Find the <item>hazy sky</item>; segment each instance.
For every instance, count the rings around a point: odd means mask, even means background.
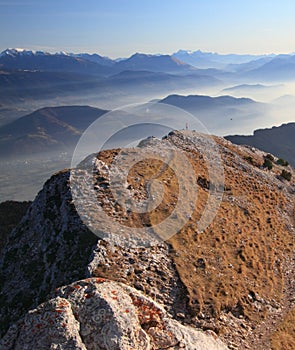
[[[0,0],[0,51],[8,47],[16,47],[47,50],[47,51],[90,52],[95,52],[112,57],[125,57],[135,52],[156,53],[171,53],[181,49],[212,51],[223,53],[286,53],[295,51],[295,0],[289,0],[139,0]]]

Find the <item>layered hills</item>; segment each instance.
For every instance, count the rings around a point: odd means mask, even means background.
[[[266,104],[260,103],[248,98],[236,98],[228,95],[215,97],[203,95],[188,95],[188,96],[173,94],[162,99],[158,102],[172,105],[187,111],[196,117],[212,134],[223,135],[230,134],[232,130],[236,130],[238,129],[245,133],[250,132],[252,123],[251,124],[252,119],[256,123],[264,123],[265,114],[266,114],[269,108]]]
[[[18,158],[31,156],[42,153],[49,153],[55,151],[59,153],[73,150],[84,130],[93,122],[108,111],[87,106],[59,106],[61,107],[43,108],[21,118],[0,128],[0,154],[4,159],[9,157]]]
[[[136,53],[127,58],[115,60],[95,54],[80,53],[74,54],[61,52],[53,54],[47,52],[18,49],[7,49],[0,54],[0,86],[3,90],[0,97],[0,125],[8,122],[24,114],[48,105],[68,105],[75,104],[100,106],[105,109],[111,109],[143,99],[153,99],[172,94],[187,93],[202,94],[207,93],[216,95],[217,91],[232,86],[258,86],[266,81],[287,82],[293,79],[293,68],[294,55],[268,55],[262,56],[240,55],[219,55],[214,53],[192,52],[181,51],[172,55],[153,55],[141,53]],[[273,87],[272,93],[275,99],[281,95],[282,88]],[[288,91],[287,87],[284,92]]]
[[[20,116],[22,112],[29,112],[47,105],[55,105],[84,104],[100,105],[108,109],[134,102],[141,98],[149,99],[156,98],[158,94],[165,95],[181,89],[185,90],[220,85],[220,80],[210,75],[205,71],[199,70],[168,55],[156,55],[136,54],[127,59],[118,61],[113,61],[95,54],[67,54],[63,53],[53,54],[11,49],[0,53],[0,87],[3,91],[0,97],[0,125],[8,122]]]
[[[9,200],[32,200],[48,176],[61,168],[70,166],[72,153],[81,135],[88,126],[108,110],[95,107],[76,105],[71,106],[49,107],[42,108],[0,127],[0,146],[1,169],[0,182],[2,190],[0,197],[0,201]],[[237,130],[244,130],[247,135],[252,132],[251,121],[265,123],[264,114],[270,106],[247,98],[236,98],[229,96],[222,96],[214,97],[202,95],[190,95],[186,96],[174,94],[153,102],[168,104],[182,109],[194,115],[205,126],[199,125],[202,131],[205,127],[212,133],[223,135],[234,135]],[[255,132],[253,136],[229,136],[230,140],[237,143],[252,145],[278,156],[293,164],[293,146],[292,122],[283,128],[282,132],[276,132],[277,128],[270,130],[267,136],[259,137],[259,142],[255,141],[260,133]],[[148,85],[159,78],[159,73],[129,71],[118,74],[110,79],[117,81],[113,84],[129,90],[133,80],[135,91],[138,79]],[[153,130],[146,129],[146,133],[153,134]],[[136,131],[130,130],[129,136]],[[17,176],[21,171],[22,177]]]
[[[18,226],[9,235],[1,261],[1,304],[2,336],[10,329],[0,344],[12,350],[14,344],[35,346],[55,346],[58,342],[66,350],[70,345],[78,349],[100,349],[103,342],[105,349],[149,348],[160,349],[218,349],[226,346],[230,349],[283,349],[277,340],[284,338],[283,346],[292,348],[292,313],[294,309],[294,195],[294,172],[292,168],[276,164],[269,170],[263,166],[267,154],[253,147],[238,146],[220,137],[211,137],[191,131],[174,131],[162,140],[151,138],[140,144],[142,152],[158,154],[172,146],[188,158],[193,170],[188,178],[198,186],[198,194],[192,212],[178,232],[167,240],[155,242],[147,247],[119,245],[92,233],[87,222],[89,217],[100,222],[100,211],[95,210],[95,202],[99,202],[110,226],[123,225],[122,237],[134,228],[147,228],[157,236],[157,225],[171,215],[179,199],[181,187],[187,188],[188,183],[182,183],[174,170],[177,163],[173,157],[168,160],[166,165],[158,159],[143,159],[130,168],[124,189],[138,203],[146,200],[149,180],[156,178],[163,184],[163,196],[160,203],[144,212],[128,210],[119,202],[114,199],[107,174],[120,149],[102,151],[88,159],[75,170],[65,170],[54,175],[47,181]],[[224,175],[224,187],[219,208],[210,225],[201,230],[198,226],[212,192],[223,190],[210,175],[207,162],[216,160],[208,145],[209,139],[215,143],[222,160]],[[82,190],[90,180],[94,190],[88,200],[79,202],[87,211],[83,221],[78,214],[71,185],[72,174],[76,175]],[[123,149],[123,157],[134,157],[136,149]],[[285,169],[291,174],[290,182],[281,175]],[[134,333],[123,325],[132,322]],[[90,173],[86,164],[91,164]]]
[[[38,153],[56,151],[62,152],[71,150],[75,146],[84,130],[93,122],[107,111],[102,109],[86,106],[76,106],[46,107],[18,119],[1,127],[0,128],[0,156],[4,158],[33,155]],[[250,99],[238,98],[227,96],[212,97],[208,96],[196,95],[183,96],[181,95],[170,95],[157,102],[172,105],[185,110],[197,117],[210,129],[218,133],[223,133],[224,129],[229,132],[232,129],[231,124],[241,123],[246,114],[258,114],[264,106]],[[143,80],[143,72],[137,72],[131,71],[118,74],[111,79],[117,80],[117,85],[129,84],[134,79],[138,79],[138,73]],[[146,79],[157,79],[158,74],[146,72]]]

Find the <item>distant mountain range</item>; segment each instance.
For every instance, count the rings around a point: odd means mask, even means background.
[[[78,54],[69,54],[69,56],[70,56],[87,60],[92,62],[97,63],[104,66],[113,66],[117,62],[107,57],[101,56],[97,54],[80,53]]]
[[[287,81],[294,80],[295,76],[295,55],[279,55],[259,66],[245,72],[244,73],[248,78],[253,79],[259,79],[262,81]]]
[[[198,51],[193,52],[181,50],[172,55],[152,55],[140,53],[135,53],[132,57],[115,60],[97,54],[79,53],[75,54],[62,52],[53,54],[48,52],[19,49],[6,49],[0,55],[0,126],[24,114],[48,105],[69,105],[73,104],[88,105],[98,105],[108,109],[142,100],[143,96],[147,100],[176,93],[190,93],[199,94],[203,92],[203,88],[238,86],[257,86],[265,82],[281,82],[290,80],[295,78],[295,56],[291,54],[287,55],[223,55]]]
[[[27,70],[34,71],[34,70],[50,72],[72,72],[86,74],[95,74],[100,76],[104,76],[113,73],[110,67],[94,61],[86,59],[82,57],[77,57],[63,53],[52,54],[40,51],[34,52],[25,50],[7,49],[0,54],[0,68],[6,70]]]
[[[136,53],[129,58],[124,60],[122,60],[116,63],[116,67],[122,70],[144,70],[156,72],[175,73],[187,73],[191,72],[196,71],[196,68],[188,64],[183,62],[172,56],[166,55],[148,55],[144,54]]]
[[[181,50],[174,54],[173,55],[174,57],[195,67],[202,68],[213,68],[228,71],[235,73],[237,78],[252,82],[280,82],[294,80],[295,76],[295,56],[293,53],[287,54],[281,54],[277,55],[273,54],[265,55],[236,55],[234,54],[222,55],[215,53],[207,53],[199,50],[194,52]]]
[[[158,72],[175,73],[183,73],[195,70],[195,68],[183,62],[172,56],[166,55],[150,55],[137,53],[126,59],[115,61],[97,54],[68,54],[63,52],[52,54],[40,51],[35,52],[30,50],[11,49],[7,49],[0,54],[0,66],[2,69],[35,70],[60,72],[71,72],[89,74],[96,74],[102,76],[111,75],[124,70],[145,70]]]
[[[0,126],[24,114],[48,105],[69,105],[73,104],[88,105],[102,105],[106,108],[113,108],[121,105],[133,103],[143,99],[147,100],[173,93],[179,90],[195,89],[223,84],[221,81],[205,70],[199,70],[168,55],[154,55],[136,54],[127,59],[117,61],[95,54],[67,54],[62,52],[54,54],[38,51],[15,49],[7,49],[0,54]]]
[[[273,154],[283,159],[288,161],[294,168],[295,164],[295,155],[294,151],[295,147],[295,123],[287,123],[289,124],[284,124],[278,127],[274,127],[266,129],[255,130],[253,135],[249,136],[236,135],[230,136],[225,137],[232,142],[241,145],[248,145],[253,146],[260,149]]]
[[[294,103],[294,97],[277,98],[292,91],[278,89],[278,83],[288,85],[289,80],[295,79],[295,58],[294,54],[284,55],[226,55],[197,51],[193,52],[181,50],[171,55],[136,53],[127,58],[113,59],[94,53],[53,53],[20,49],[6,49],[0,55],[0,157],[5,160],[0,171],[0,184],[5,191],[5,199],[13,199],[30,198],[48,175],[59,168],[69,166],[70,154],[81,134],[90,123],[107,111],[129,104],[154,100],[181,108],[193,114],[206,126],[210,133],[221,135],[250,134],[256,128],[271,126],[268,112],[271,107],[278,120],[292,114]],[[263,97],[265,93],[271,97],[267,102],[274,101],[273,106],[255,101],[264,101]],[[22,171],[22,179],[9,180],[10,173],[17,174]],[[47,154],[42,163],[36,160],[38,154]],[[12,157],[22,160],[10,168]],[[222,94],[233,95],[213,97]],[[58,158],[59,153],[63,154],[62,158]],[[26,193],[19,194],[24,188]],[[285,156],[291,162],[291,156]],[[30,185],[35,188],[29,191]],[[39,179],[36,187],[37,174]],[[31,162],[26,161],[31,156]],[[17,180],[19,187],[14,184]],[[246,96],[251,98],[237,98]]]
[[[295,72],[295,55],[291,54],[277,55],[273,54],[265,55],[255,55],[221,54],[208,52],[180,50],[172,55],[136,53],[129,57],[118,60],[113,60],[98,54],[78,53],[77,54],[61,52],[53,54],[46,52],[21,49],[6,49],[0,55],[0,69],[10,69],[73,72],[87,74],[94,74],[100,76],[108,76],[126,70],[144,70],[177,74],[189,73],[198,69],[205,70],[210,68],[240,73],[253,78],[257,77],[270,80],[279,78],[290,79],[290,72],[293,77]]]
[[[255,60],[274,57],[276,55],[253,55],[225,54],[221,54],[209,52],[204,52],[200,50],[194,51],[184,50],[180,50],[172,55],[182,61],[192,65],[196,67],[203,68],[210,68],[223,69],[227,68],[231,65],[236,65],[248,63]]]

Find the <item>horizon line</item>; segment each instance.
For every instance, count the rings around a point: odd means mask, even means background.
[[[260,53],[243,53],[231,51],[226,53],[222,52],[214,51],[207,51],[200,49],[193,50],[189,49],[179,49],[174,52],[154,52],[134,51],[128,55],[119,56],[115,57],[113,55],[103,54],[93,50],[89,49],[84,50],[82,49],[78,51],[76,50],[60,50],[55,48],[51,48],[44,46],[37,47],[32,45],[32,48],[28,47],[8,47],[0,49],[0,54],[7,50],[20,50],[36,52],[43,52],[51,54],[90,54],[88,55],[96,54],[100,56],[110,58],[114,60],[128,58],[136,54],[152,55],[153,56],[167,55],[172,56],[182,51],[189,53],[193,53],[200,52],[206,54],[214,54],[222,56],[230,55],[247,56],[266,56],[291,55],[295,55],[295,52],[289,51],[291,52],[274,52],[266,53],[268,52]]]

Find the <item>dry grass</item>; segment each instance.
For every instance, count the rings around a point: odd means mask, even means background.
[[[291,350],[295,349],[295,309],[292,309],[286,316],[282,322],[279,326],[277,330],[271,337],[271,346],[272,350]]]
[[[202,233],[197,233],[197,223],[204,209],[208,195],[207,184],[209,180],[206,167],[202,156],[196,152],[189,151],[187,154],[195,171],[195,177],[200,186],[193,216],[182,229],[167,242],[172,246],[171,253],[179,275],[188,292],[190,307],[193,314],[203,313],[205,317],[217,319],[221,312],[231,312],[237,317],[241,315],[250,320],[259,321],[267,316],[267,304],[274,305],[282,299],[284,286],[283,267],[284,255],[292,252],[294,248],[292,235],[287,230],[285,221],[280,213],[285,210],[286,199],[282,192],[269,183],[255,170],[246,172],[238,166],[241,161],[249,167],[249,154],[240,150],[237,158],[236,148],[227,144],[228,150],[223,154],[225,167],[225,194],[219,210],[212,224]],[[177,202],[179,186],[176,176],[169,167],[163,168],[163,164],[158,160],[150,161],[139,162],[130,172],[128,181],[139,200],[146,196],[145,185],[150,178],[159,174],[158,179],[163,182],[165,195],[163,201],[158,207],[147,214],[126,214],[118,207],[118,220],[123,217],[125,226],[138,227],[157,224],[170,215]],[[109,164],[119,150],[102,152],[98,157]],[[263,158],[254,154],[250,162],[257,166],[263,163]]]
[[[200,193],[193,219],[175,236],[170,241],[175,253],[174,258],[179,274],[189,293],[192,310],[197,314],[201,312],[210,317],[218,317],[221,311],[230,311],[237,316],[241,315],[253,320],[264,318],[266,314],[265,304],[261,302],[258,310],[255,306],[255,301],[281,301],[284,284],[282,266],[284,254],[293,251],[293,238],[286,229],[284,220],[278,211],[285,209],[286,200],[283,194],[278,190],[270,187],[255,175],[238,170],[233,157],[226,155],[225,164],[225,193],[220,209],[211,226],[202,233],[196,234],[197,228],[195,222],[199,217],[206,198],[206,189],[200,189]],[[204,175],[203,166],[198,161],[194,163],[196,174]]]

